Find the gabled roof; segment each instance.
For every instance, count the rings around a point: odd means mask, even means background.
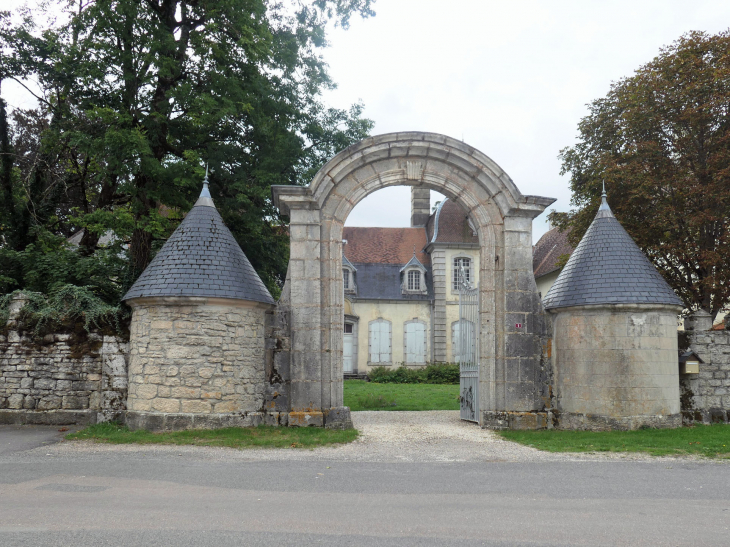
[[[604,192],[601,206],[594,220],[557,279],[543,300],[546,309],[599,304],[662,304],[682,306],[682,302],[613,215],[606,201]]]
[[[556,271],[559,269],[558,264],[559,260],[562,255],[570,255],[574,250],[568,241],[568,236],[571,230],[570,228],[562,232],[556,228],[552,228],[541,237],[535,245],[533,249],[533,271],[535,279]]]
[[[430,216],[426,226],[429,243],[464,243],[479,244],[478,237],[472,228],[469,224],[467,213],[461,206],[452,200],[445,198],[438,206],[435,212]]]
[[[400,269],[400,272],[402,272],[408,268],[411,267],[416,267],[425,273],[426,269],[417,258],[414,250],[414,254],[410,261],[404,266]]]
[[[357,271],[357,269],[347,258],[344,254],[344,252],[343,251],[342,264],[342,265],[350,268],[354,271]]]
[[[343,232],[343,238],[348,242],[342,247],[345,256],[352,264],[369,263],[402,265],[410,260],[415,246],[417,256],[420,262],[425,265],[430,265],[430,257],[423,250],[427,243],[424,227],[389,228],[350,227],[345,226]]]
[[[260,302],[271,304],[275,302],[217,211],[208,191],[206,178],[201,196],[194,206],[124,297],[123,300],[146,297],[208,297],[227,298]]]

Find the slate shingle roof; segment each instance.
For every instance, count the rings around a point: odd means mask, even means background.
[[[427,294],[403,294],[401,287],[402,276],[400,272],[402,266],[397,264],[371,264],[355,263],[354,265],[357,269],[356,278],[357,294],[350,297],[355,299],[398,300],[429,300],[433,298],[433,290],[431,268],[426,268],[425,274],[427,290]]]
[[[255,271],[216,209],[205,188],[198,201],[127,293],[123,300],[144,297],[184,296],[229,298],[275,304],[274,300]]]
[[[599,304],[665,304],[683,306],[681,301],[613,215],[604,198],[603,202],[593,222],[555,282],[542,301],[546,309]]]

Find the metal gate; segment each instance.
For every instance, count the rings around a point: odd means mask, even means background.
[[[456,359],[460,366],[460,419],[479,422],[479,292],[478,287],[472,288],[463,266],[459,272],[459,309],[458,334],[458,355]]]

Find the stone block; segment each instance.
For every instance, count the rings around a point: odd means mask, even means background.
[[[191,387],[173,387],[171,390],[171,396],[175,398],[196,399],[200,397],[200,389]]]
[[[22,409],[25,399],[24,395],[20,394],[12,394],[7,399],[7,407],[11,409]]]
[[[60,409],[62,402],[62,398],[56,395],[46,395],[39,400],[36,406],[37,410],[49,410]]]
[[[290,412],[288,416],[288,424],[292,427],[301,427],[316,426],[320,427],[324,425],[324,417],[323,413],[318,411],[302,412],[298,412]]]
[[[164,413],[175,413],[180,412],[181,405],[179,400],[175,399],[167,398],[156,398],[151,401],[151,407],[153,411]]]
[[[199,414],[198,413],[211,413],[211,403],[207,401],[197,400],[181,400],[181,410],[182,412]]]

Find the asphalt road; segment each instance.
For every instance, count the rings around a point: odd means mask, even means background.
[[[435,545],[730,545],[730,464],[674,460],[628,461],[450,462],[370,462],[290,460],[245,461],[235,452],[222,449],[128,448],[124,450],[57,449],[48,445],[27,449],[58,438],[54,431],[28,430],[28,439],[19,440],[17,428],[0,428],[0,545],[338,545],[428,546]]]

